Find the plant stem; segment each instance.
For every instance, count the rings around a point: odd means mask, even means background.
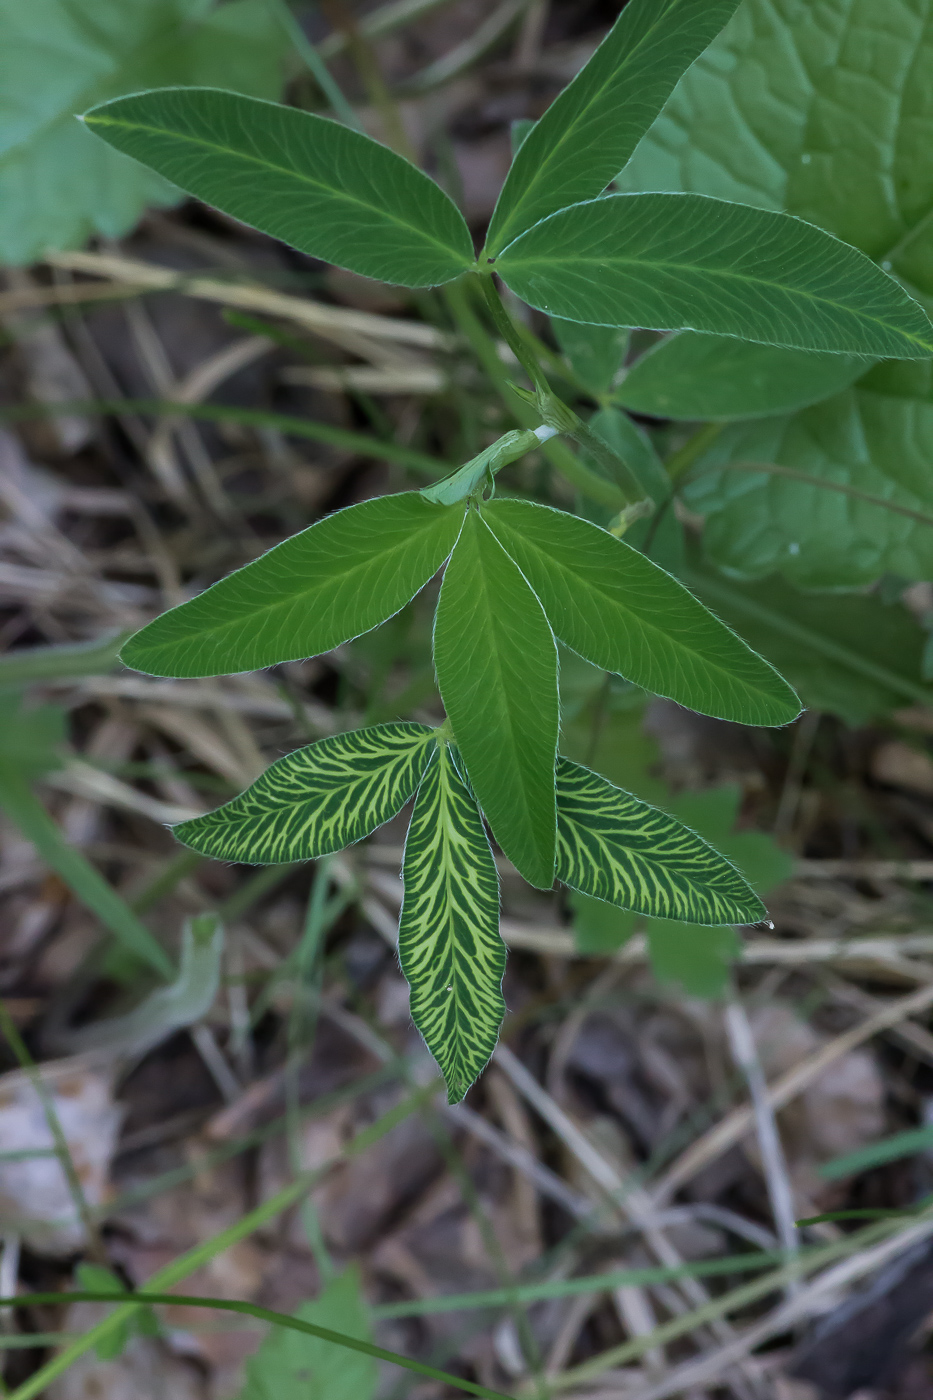
[[[443,292],[449,308],[459,328],[472,347],[480,363],[495,386],[506,408],[516,421],[524,427],[537,427],[541,418],[518,393],[511,382],[508,369],[501,361],[495,343],[470,304],[466,281],[462,279],[444,286]],[[618,510],[628,502],[616,484],[586,467],[564,442],[555,439],[543,445],[541,450],[556,469],[588,499]]]

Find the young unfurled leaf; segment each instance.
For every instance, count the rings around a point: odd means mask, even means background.
[[[458,772],[444,743],[420,785],[405,849],[403,873],[404,893],[399,932],[399,958],[411,990],[411,1012],[415,1023],[445,1075],[450,1103],[459,1102],[483,1069],[493,1051],[505,1010],[501,987],[507,954],[499,933],[499,887],[495,863],[477,806]]]
[[[833,354],[817,354],[740,341],[733,338],[686,331],[664,339],[632,365],[612,399],[634,412],[679,420],[733,420],[782,413],[813,404],[846,388],[869,369],[871,362],[861,357]]]
[[[560,210],[519,236],[500,256],[495,267],[509,287],[532,306],[560,317],[599,324],[635,325],[658,330],[690,329],[803,350],[911,359],[928,358],[933,352],[933,327],[919,305],[864,254],[798,218],[696,195],[650,194],[608,196]]]
[[[281,543],[256,560],[217,583],[192,600],[161,615],[135,635],[120,652],[125,665],[150,674],[178,677],[202,677],[250,670],[319,654],[372,629],[401,609],[433,575],[451,552],[462,524],[463,509],[430,504],[414,491],[367,501],[336,512]]]
[[[212,858],[251,864],[276,864],[318,858],[361,840],[398,813],[415,790],[433,752],[433,730],[414,723],[392,723],[331,736],[278,759],[246,791],[215,811],[174,826],[174,834],[186,845]]]
[[[704,713],[746,724],[769,725],[790,723],[800,711],[798,698],[778,673],[703,606],[685,587],[647,558],[597,526],[552,509],[524,502],[501,500],[485,504],[482,515],[536,593],[558,638],[591,663],[620,675],[647,690]]]
[[[440,692],[474,790],[499,844],[529,883],[547,889],[553,883],[555,828],[554,768],[559,722],[556,645],[542,607],[517,566],[474,510],[470,511],[444,576],[435,622],[434,657]]]
[[[0,0],[0,90],[3,94],[0,127],[0,261],[25,265],[42,258],[47,250],[80,247],[93,232],[113,239],[130,230],[146,206],[177,203],[179,191],[162,178],[94,139],[73,115],[92,103],[126,93],[173,84],[221,84],[252,96],[273,99],[280,93],[287,37],[269,18],[267,0],[237,0],[219,5],[203,0],[97,0],[76,5],[70,0],[45,0],[24,5],[20,0]]]
[[[529,132],[518,149],[491,220],[486,244],[492,257],[520,233],[558,209],[599,195],[629,158],[683,74],[733,14],[739,0],[631,0],[592,57]]]
[[[378,1367],[373,1358],[318,1338],[277,1326],[271,1329],[257,1352],[246,1361],[246,1380],[236,1400],[372,1400],[378,1382]],[[351,1264],[340,1276],[333,1279],[317,1299],[302,1304],[294,1314],[300,1320],[365,1341],[371,1340],[371,1328],[357,1267]]]
[[[710,925],[757,922],[767,915],[762,903],[737,869],[689,828],[667,814],[635,798],[588,769],[560,757],[557,766],[558,841],[557,878],[571,888],[638,913]]]
[[[460,212],[434,181],[402,157],[367,136],[318,115],[212,88],[170,88],[140,93],[95,107],[84,118],[89,128],[120,151],[147,165],[192,195],[310,255],[370,277],[405,286],[422,287],[450,282],[474,263],[472,238]]]

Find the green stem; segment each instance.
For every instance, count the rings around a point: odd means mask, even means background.
[[[465,278],[444,286],[443,292],[449,308],[461,332],[470,344],[480,363],[497,390],[506,409],[521,426],[526,428],[539,426],[541,415],[522,398],[511,381],[509,370],[501,361],[495,343],[471,306]],[[564,442],[554,439],[542,445],[542,452],[557,470],[588,499],[618,510],[628,502],[614,482],[587,468]]]
[[[526,373],[538,394],[544,394],[552,398],[550,389],[535,355],[521,336],[503,304],[492,275],[481,276],[481,283],[484,299],[496,327]]]

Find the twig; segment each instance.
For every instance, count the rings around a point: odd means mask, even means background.
[[[787,1166],[773,1110],[769,1101],[767,1084],[749,1021],[741,1002],[733,1000],[726,1005],[724,1018],[733,1058],[745,1077],[751,1099],[766,1184],[779,1239],[789,1255],[798,1253],[799,1239],[795,1224],[795,1213]],[[793,1281],[789,1286],[789,1293],[796,1287]]]
[[[832,1040],[816,1054],[778,1078],[768,1089],[767,1102],[772,1112],[779,1110],[807,1088],[834,1062],[877,1034],[933,1005],[933,981],[915,992],[884,1007],[857,1026]],[[741,1140],[754,1125],[754,1112],[747,1106],[732,1111],[718,1124],[693,1143],[672,1165],[657,1184],[653,1193],[655,1204],[665,1202],[703,1167]]]

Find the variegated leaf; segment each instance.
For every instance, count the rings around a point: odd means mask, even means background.
[[[767,917],[765,908],[739,871],[696,833],[676,819],[621,790],[591,770],[561,757],[557,767],[558,838],[557,878],[569,887],[637,913],[705,925],[750,924]]]
[[[329,737],[278,759],[245,791],[217,810],[175,826],[174,833],[185,845],[213,858],[252,864],[278,864],[314,858],[334,852],[363,838],[397,814],[415,790],[434,750],[434,730],[415,723],[390,723]]]
[[[399,933],[399,957],[411,990],[412,1017],[444,1074],[450,1103],[458,1103],[484,1068],[494,1048],[505,1009],[501,988],[507,954],[499,933],[499,887],[496,867],[479,811],[456,768],[446,744],[442,743],[420,786],[406,844],[403,870],[404,894]]]

